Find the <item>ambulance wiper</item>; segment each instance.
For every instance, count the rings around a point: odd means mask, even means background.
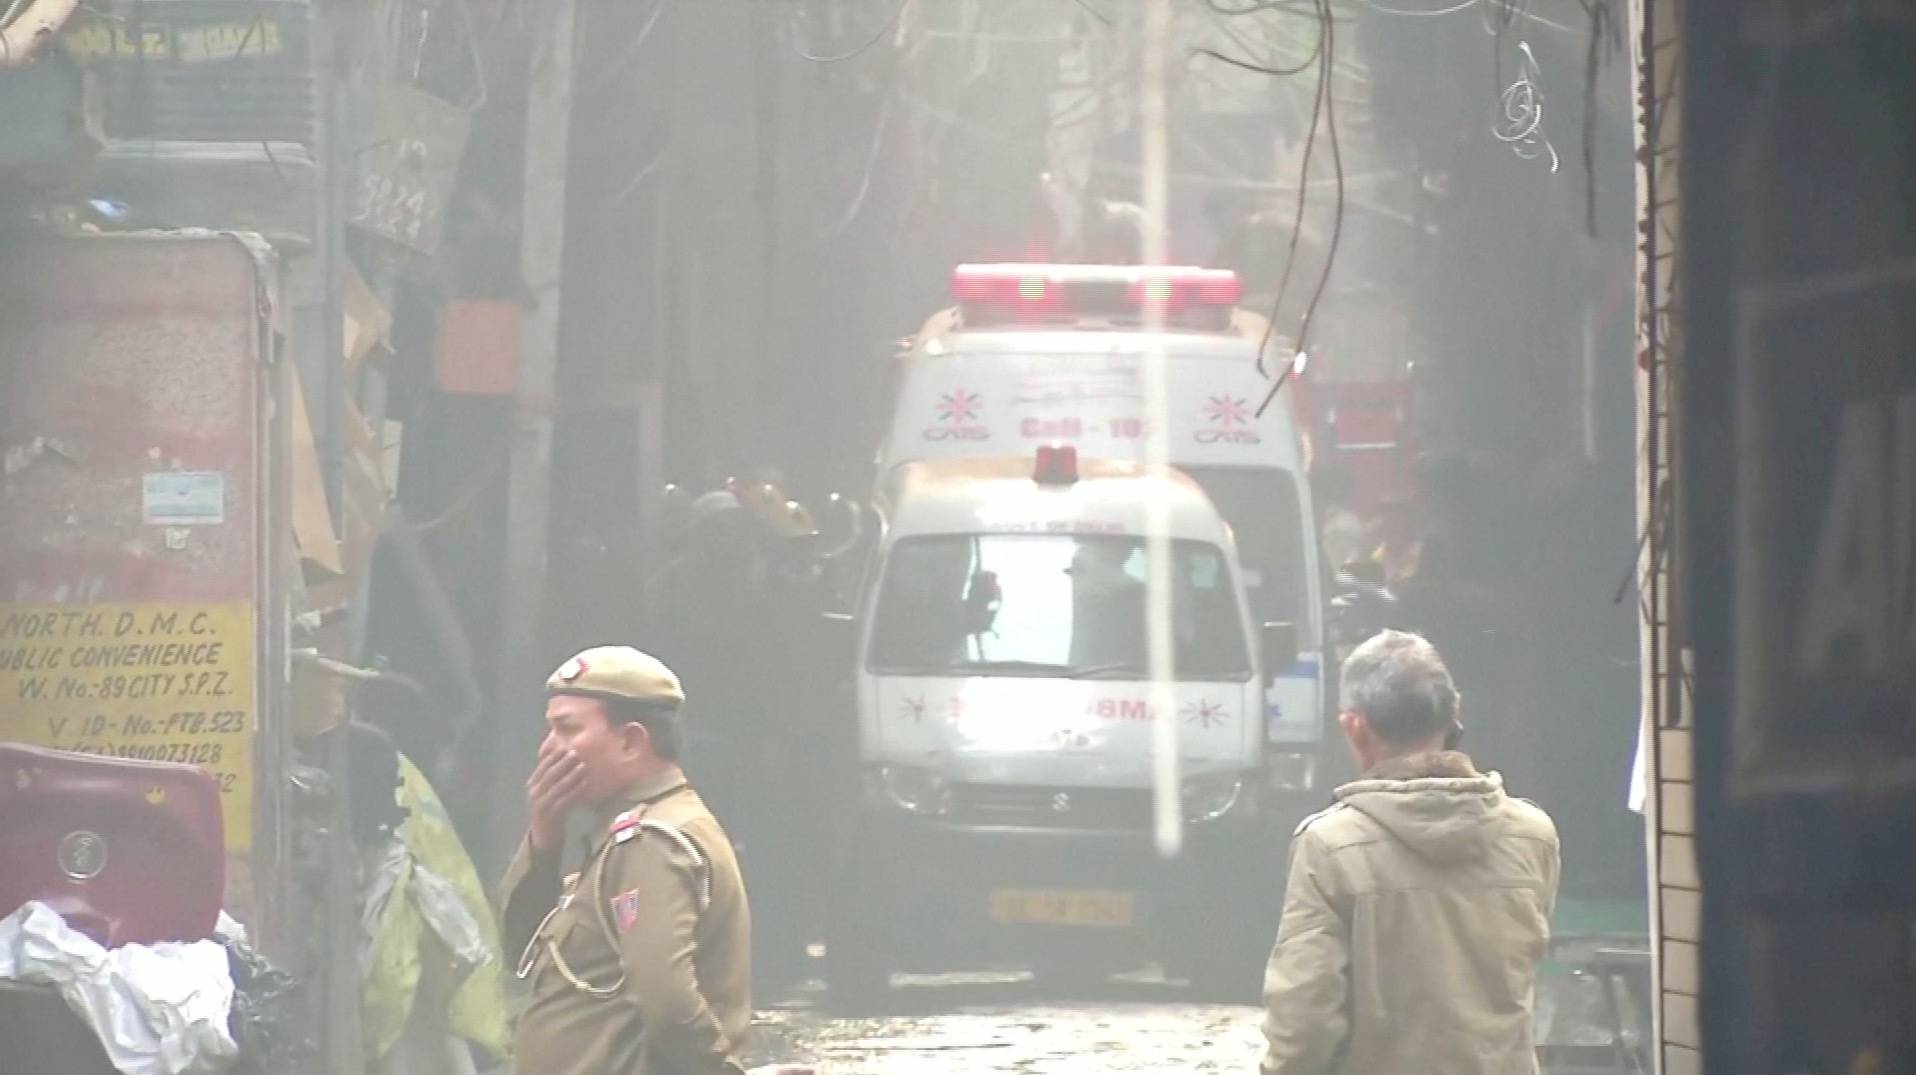
[[[1135,662],[1106,662],[1106,663],[1069,667],[1066,672],[1066,678],[1077,679],[1090,679],[1123,672],[1122,678],[1143,678],[1148,676],[1148,670]]]
[[[960,674],[1003,675],[1041,677],[1069,677],[1073,670],[1070,666],[1054,662],[1019,660],[966,660],[951,670]]]

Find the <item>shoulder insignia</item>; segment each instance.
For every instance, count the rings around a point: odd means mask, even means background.
[[[639,810],[629,810],[621,813],[614,818],[609,827],[609,835],[613,842],[621,844],[636,836],[643,821],[643,812]]]
[[[629,933],[636,924],[639,916],[639,895],[637,889],[628,889],[609,900],[617,932],[621,935]]]
[[[1345,808],[1345,804],[1341,800],[1322,810],[1305,817],[1294,829],[1293,837],[1300,836],[1311,826],[1325,817]]]

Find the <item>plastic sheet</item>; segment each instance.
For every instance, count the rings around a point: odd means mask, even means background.
[[[213,941],[123,946],[109,951],[67,925],[57,912],[35,900],[0,921],[0,978],[56,986],[68,1005],[95,1031],[114,1066],[126,1075],[214,1075],[229,1069],[239,1051],[227,1028],[235,993],[225,947]]]

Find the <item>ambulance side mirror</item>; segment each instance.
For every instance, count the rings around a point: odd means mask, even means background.
[[[1268,685],[1297,664],[1299,648],[1297,625],[1291,622],[1267,622],[1261,626],[1261,663],[1263,678]]]

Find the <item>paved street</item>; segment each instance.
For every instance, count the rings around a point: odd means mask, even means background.
[[[833,1011],[817,981],[787,997],[767,998],[758,1015],[753,1062],[813,1062],[824,1075],[965,1075],[969,1073],[1044,1075],[1114,1072],[1255,1073],[1262,1046],[1257,1007],[1197,1003],[1187,989],[1148,973],[1118,977],[1095,989],[1051,989],[1027,974],[1007,973],[902,976],[880,1010],[850,1014]],[[1558,965],[1538,980],[1538,1042],[1568,1048],[1545,1054],[1545,1070],[1594,1049],[1600,1062],[1609,1062],[1611,1008],[1598,981]],[[1618,996],[1627,1040],[1636,1043],[1649,1037],[1648,1014]],[[1581,960],[1590,954],[1575,943],[1566,952]]]
[[[1122,978],[1096,990],[1064,996],[1020,974],[901,978],[883,1012],[861,1017],[834,1015],[821,1010],[822,996],[811,990],[760,1013],[756,1054],[761,1061],[780,1059],[815,1063],[825,1075],[962,1075],[966,1073],[1255,1072],[1260,1042],[1256,1008],[1193,1004],[1183,988],[1144,978]]]

